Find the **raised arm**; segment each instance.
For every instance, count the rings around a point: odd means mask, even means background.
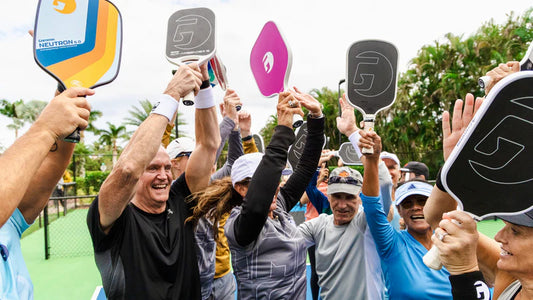
[[[0,189],[0,227],[8,220],[14,210],[18,207],[28,223],[32,223],[42,208],[59,179],[58,173],[63,174],[72,153],[73,145],[59,141],[70,134],[78,127],[83,129],[87,127],[90,107],[87,101],[83,96],[93,95],[94,91],[83,88],[70,88],[52,99],[29,130],[0,156],[0,179],[2,183]]]
[[[239,126],[239,119],[237,113],[236,106],[242,104],[239,97],[235,91],[231,89],[227,89],[222,103],[220,104],[220,108],[223,119],[219,127],[220,131],[220,135],[221,141],[216,153],[216,159],[217,161],[231,132],[237,130]]]
[[[283,206],[288,212],[297,204],[316,170],[317,165],[321,156],[322,147],[324,143],[324,117],[321,108],[320,103],[310,95],[301,92],[295,87],[294,99],[298,101],[300,105],[308,109],[309,113],[307,120],[307,133],[305,145],[299,161],[293,173],[285,184],[280,190],[284,202]]]
[[[126,206],[134,195],[135,187],[140,177],[157,152],[160,146],[162,136],[167,124],[177,108],[177,102],[182,97],[186,95],[193,90],[197,92],[200,86],[202,76],[197,66],[195,64],[187,66],[181,66],[177,71],[168,85],[158,104],[158,108],[163,113],[162,108],[166,108],[168,116],[156,113],[152,113],[137,129],[124,150],[110,174],[102,185],[99,194],[99,203],[98,207],[100,218],[100,224],[104,232],[108,232],[112,225],[122,213]]]
[[[186,181],[189,188],[192,193],[199,191],[208,185],[212,168],[215,162],[216,152],[220,144],[221,139],[217,120],[216,109],[212,92],[210,85],[207,89],[201,90],[196,100],[195,126],[196,146],[190,157],[186,168],[185,175]],[[210,80],[206,64],[201,66],[203,82]]]

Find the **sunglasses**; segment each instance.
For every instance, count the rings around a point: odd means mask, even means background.
[[[183,152],[179,154],[176,156],[176,158],[180,157],[184,157],[185,156],[190,157],[190,156],[192,152]]]
[[[359,180],[355,179],[351,177],[343,177],[337,176],[333,176],[328,179],[328,184],[340,184],[338,183],[347,184],[358,185],[362,185],[362,182]]]

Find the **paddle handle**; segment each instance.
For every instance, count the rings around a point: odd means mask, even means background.
[[[79,143],[81,138],[79,129],[78,127],[75,131],[68,136],[62,139],[64,140],[64,141],[72,143]],[[58,92],[61,93],[65,91],[66,89],[62,82],[58,82],[57,87]]]
[[[423,256],[423,261],[426,266],[432,269],[436,270],[440,270],[443,266],[440,260],[439,255],[439,251],[437,247],[433,245],[429,251]]]
[[[183,101],[182,101],[184,105],[189,106],[195,105],[194,104],[194,92],[192,91],[189,93],[184,97],[183,96]]]
[[[490,76],[483,76],[479,78],[478,81],[479,86],[483,89],[491,83],[492,79]]]
[[[370,132],[374,130],[374,126],[375,116],[373,115],[365,115],[364,124],[364,129],[366,132]],[[363,148],[362,151],[363,154],[373,154],[374,152],[373,148]]]
[[[298,128],[299,127],[303,124],[303,120],[302,116],[298,114],[294,114],[293,117],[293,121],[292,125],[294,129]]]

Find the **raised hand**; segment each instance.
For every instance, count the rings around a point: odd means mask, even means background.
[[[483,102],[484,98],[478,98],[474,100],[474,96],[470,93],[465,96],[465,104],[463,110],[463,100],[459,99],[455,102],[451,127],[450,124],[450,116],[446,110],[442,116],[443,147],[443,152],[444,160],[446,161],[475,114]]]
[[[347,102],[345,93],[339,100],[341,107],[341,113],[342,111],[341,117],[336,118],[338,130],[343,134],[348,137],[353,133],[360,130],[356,124],[356,120],[354,112],[354,108]]]
[[[171,96],[175,99],[179,101],[179,99],[185,97],[189,92],[194,91],[195,95],[197,94],[200,89],[201,84],[203,76],[200,69],[196,63],[192,63],[192,64],[180,66],[169,83],[164,93]]]
[[[310,95],[311,94],[301,92],[298,88],[294,87],[293,87],[295,92],[294,93],[295,98],[300,102],[301,106],[305,107],[313,116],[318,116],[322,115],[322,111],[320,102]]]
[[[287,91],[279,94],[277,108],[278,124],[286,126],[292,129],[292,122],[294,114],[298,114],[303,117],[304,114],[300,106],[300,102],[296,98],[293,92]]]

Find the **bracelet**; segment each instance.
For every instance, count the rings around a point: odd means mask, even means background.
[[[308,117],[311,118],[315,119],[319,119],[325,116],[324,115],[321,111],[320,114],[314,115],[316,114],[310,113],[309,112]]]
[[[211,87],[207,87],[209,88],[201,89],[195,99],[195,105],[196,109],[204,109],[212,107],[216,106],[215,105],[215,101]]]
[[[209,87],[210,86],[210,82],[209,80],[206,80],[202,81],[202,83],[200,87],[200,89],[204,89]]]
[[[356,131],[350,135],[348,139],[349,139],[353,146],[357,154],[359,159],[363,156],[363,155],[360,148],[359,149],[358,143],[361,137],[359,133],[359,131]]]
[[[151,114],[158,114],[166,117],[170,123],[172,119],[176,111],[177,111],[179,102],[177,101],[171,96],[167,94],[163,94],[159,96],[159,101],[154,105],[152,109]]]
[[[445,188],[442,183],[441,176],[442,167],[441,167],[438,172],[436,176],[436,180],[435,184],[438,189],[444,192],[446,192]]]
[[[249,136],[243,137],[241,139],[243,142],[248,141],[252,139],[252,135],[247,135]]]

